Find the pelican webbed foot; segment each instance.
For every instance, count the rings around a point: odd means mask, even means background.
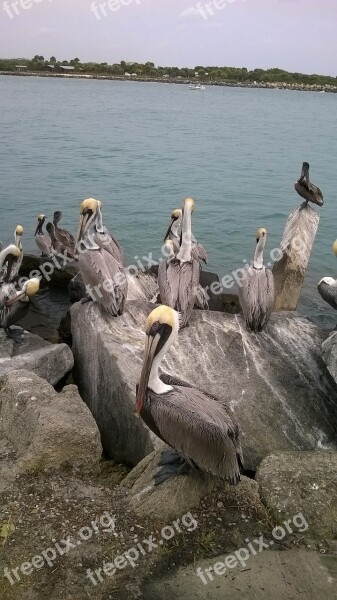
[[[163,452],[159,461],[158,466],[162,467],[156,474],[154,477],[155,486],[157,486],[169,479],[176,476],[189,474],[193,469],[193,467],[173,449],[170,449]]]
[[[299,212],[308,207],[309,202],[308,201],[304,201],[299,208]]]
[[[23,342],[24,336],[24,329],[21,328],[11,329],[11,327],[8,327],[4,329],[5,332],[7,337],[12,340],[16,343],[19,344]]]

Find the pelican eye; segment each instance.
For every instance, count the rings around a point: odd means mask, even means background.
[[[149,335],[154,336],[160,331],[161,327],[161,323],[159,321],[155,321],[152,325],[150,330]]]

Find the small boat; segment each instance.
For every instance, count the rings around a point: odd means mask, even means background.
[[[189,85],[189,89],[194,90],[200,90],[204,91],[206,89],[204,85],[200,84],[201,83],[193,84],[192,83]]]

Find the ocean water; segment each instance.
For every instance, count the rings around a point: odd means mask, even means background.
[[[205,245],[209,255],[209,269],[222,276],[231,272],[253,257],[256,229],[261,226],[268,228],[267,254],[278,246],[288,215],[301,201],[292,187],[304,159],[311,163],[311,178],[323,191],[325,203],[301,298],[300,311],[324,326],[335,326],[337,314],[322,301],[317,291],[317,283],[322,276],[336,276],[337,259],[330,250],[337,234],[336,162],[337,152],[337,94],[209,87],[203,92],[191,92],[187,86],[105,81],[1,76],[0,81],[0,173],[0,240],[9,242],[17,223],[25,227],[24,249],[35,253],[34,233],[37,215],[42,212],[51,218],[54,210],[63,210],[62,226],[76,233],[80,202],[87,197],[102,199],[105,224],[123,245],[129,264],[151,253],[158,257],[172,208],[181,206],[183,198],[188,195],[196,199],[196,210],[193,217],[193,231],[198,240]]]

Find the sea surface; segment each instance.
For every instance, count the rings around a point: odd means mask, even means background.
[[[300,173],[302,161],[307,160],[311,166],[311,179],[323,190],[325,205],[320,211],[321,220],[305,281],[299,311],[324,327],[337,324],[337,314],[322,301],[317,291],[317,282],[325,275],[336,277],[337,259],[332,253],[332,243],[337,237],[336,161],[337,157],[337,94],[217,87],[207,87],[205,92],[191,91],[184,85],[27,77],[0,76],[0,174],[0,240],[10,242],[16,223],[25,226],[24,247],[27,252],[36,252],[34,237],[37,215],[44,212],[50,219],[55,210],[63,210],[62,226],[76,233],[80,202],[87,197],[102,199],[105,224],[123,245],[129,264],[152,254],[158,257],[171,210],[180,206],[186,195],[196,198],[196,210],[193,217],[193,234],[207,249],[209,256],[208,269],[223,277],[252,259],[255,242],[255,230],[262,225],[268,229],[266,262],[272,249],[277,248],[289,213],[302,202],[292,186]]]

